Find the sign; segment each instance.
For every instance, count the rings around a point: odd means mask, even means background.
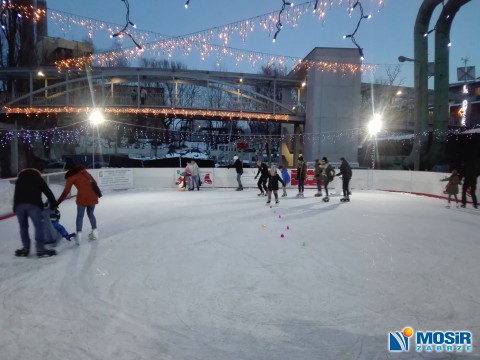
[[[133,188],[133,169],[115,168],[106,168],[104,169],[99,169],[98,173],[98,177],[97,181],[99,186],[102,190],[104,189],[121,190],[129,189]]]

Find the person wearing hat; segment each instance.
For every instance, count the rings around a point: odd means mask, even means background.
[[[296,178],[298,182],[298,189],[299,193],[295,196],[298,198],[303,198],[304,196],[304,182],[306,181],[307,175],[307,165],[304,160],[303,156],[299,156],[298,161]]]
[[[238,186],[236,190],[237,191],[241,191],[243,190],[243,186],[241,181],[241,177],[243,173],[243,166],[242,161],[240,161],[239,157],[235,155],[233,158],[234,162],[230,167],[230,165],[226,168],[230,169],[231,166],[235,167],[237,176],[236,178],[237,180]]]

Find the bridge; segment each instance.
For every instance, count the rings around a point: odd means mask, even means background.
[[[96,107],[106,113],[152,115],[156,117],[207,120],[240,120],[284,122],[301,124],[305,122],[305,106],[301,102],[304,80],[297,75],[281,76],[227,72],[148,68],[113,67],[109,68],[94,68],[85,70],[71,69],[60,71],[55,67],[41,67],[36,69],[8,68],[0,70],[0,80],[4,85],[8,85],[8,90],[1,93],[2,106],[1,113],[9,115],[20,114],[27,115],[87,113]]]

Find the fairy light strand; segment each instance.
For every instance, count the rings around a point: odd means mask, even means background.
[[[136,29],[136,25],[130,20],[130,9],[128,0],[121,0],[125,5],[127,10],[126,11],[126,23],[124,27],[119,31],[111,35],[112,38],[120,36],[125,35],[131,38],[131,39],[138,49],[141,50],[142,48],[130,33],[126,31],[129,26],[131,26]]]
[[[356,1],[352,8],[350,10],[351,12],[358,6],[360,10],[360,17],[357,23],[357,25],[353,33],[348,35],[345,35],[344,38],[350,38],[359,51],[360,59],[364,61],[364,56],[363,49],[357,42],[355,38],[355,35],[359,29],[359,28],[361,24],[364,19],[370,19],[372,15],[364,15],[364,12],[363,7],[360,1]]]
[[[281,0],[283,1],[282,7],[278,14],[278,19],[276,25],[275,25],[277,30],[276,31],[273,38],[273,42],[275,42],[277,37],[283,26],[281,22],[281,16],[287,5],[288,6],[293,7],[294,4],[291,2],[286,2],[285,0]]]

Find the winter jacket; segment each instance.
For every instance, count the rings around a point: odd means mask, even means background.
[[[285,186],[285,182],[282,180],[278,174],[273,175],[273,176],[269,174],[268,179],[268,184],[267,189],[270,191],[279,189],[279,182],[282,183],[283,186]]]
[[[288,169],[285,167],[284,167],[281,169],[282,179],[286,185],[287,184],[290,183],[291,180]]]
[[[321,175],[321,179],[330,182],[333,180],[335,173],[333,167],[328,163],[326,163],[323,167],[322,173]]]
[[[237,175],[238,174],[243,174],[243,165],[240,159],[236,159],[232,166],[235,167]],[[229,169],[230,167],[231,166],[226,167]]]
[[[92,187],[92,181],[95,181],[92,176],[88,172],[83,165],[78,165],[73,169],[68,171],[65,176],[66,184],[64,190],[58,200],[59,205],[67,196],[71,190],[72,186],[75,186],[77,190],[76,204],[80,206],[89,206],[93,205],[98,204],[98,197],[94,191]]]
[[[458,174],[453,174],[449,177],[442,180],[443,181],[448,181],[447,185],[446,186],[446,192],[450,195],[457,195],[459,192],[460,175]]]
[[[306,163],[302,163],[304,164],[302,165],[297,166],[297,171],[296,178],[297,180],[301,180],[305,181],[307,176],[307,167]]]
[[[43,209],[42,193],[46,195],[51,209],[55,209],[57,207],[57,203],[55,197],[45,181],[41,176],[41,173],[37,170],[33,168],[28,168],[21,171],[18,175],[15,185],[13,206],[13,210],[15,213],[16,206],[20,204],[32,204],[37,206],[41,209]]]
[[[345,160],[343,160],[341,164],[339,170],[341,171],[335,176],[342,176],[346,179],[351,179],[352,175],[352,171],[350,166],[348,162]]]
[[[256,179],[261,172],[261,176],[265,178],[268,178],[269,174],[269,171],[267,165],[264,163],[260,163],[262,164],[258,167],[258,171],[255,177]]]
[[[321,177],[321,175],[324,169],[324,166],[318,161],[316,161],[314,167],[314,175],[316,179],[322,178]]]
[[[198,166],[195,162],[191,162],[189,165],[191,172],[191,176],[198,176],[200,175],[200,171]]]

